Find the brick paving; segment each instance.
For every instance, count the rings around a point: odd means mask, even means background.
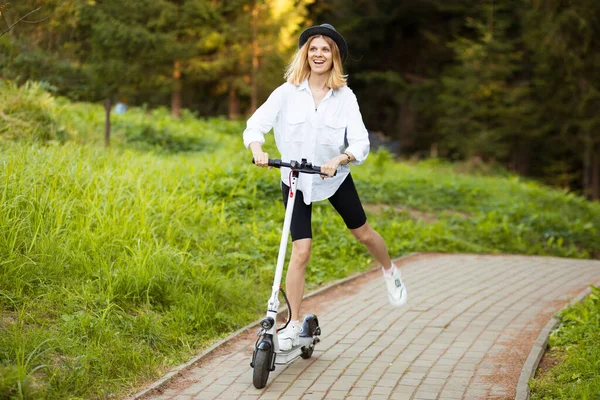
[[[309,360],[298,359],[288,365],[279,365],[271,372],[266,389],[258,390],[252,386],[252,370],[249,365],[255,338],[241,338],[227,345],[226,349],[189,369],[178,379],[158,393],[144,397],[157,400],[176,399],[302,400],[321,399],[512,399],[521,369],[538,334],[554,313],[592,284],[600,284],[600,261],[518,256],[472,255],[434,255],[409,258],[402,262],[401,269],[409,295],[408,305],[396,309],[388,305],[383,281],[378,275],[365,283],[352,295],[328,301],[326,308],[317,313],[322,331],[322,339]]]

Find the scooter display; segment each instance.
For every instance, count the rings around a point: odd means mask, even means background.
[[[276,328],[276,320],[279,303],[278,295],[281,291],[290,311],[289,302],[281,285],[284,264],[286,255],[287,245],[296,195],[297,181],[300,173],[325,175],[321,171],[319,166],[314,166],[305,159],[300,162],[296,161],[284,162],[279,159],[268,159],[268,165],[277,168],[286,167],[291,169],[290,186],[280,245],[271,296],[268,301],[266,317],[261,321],[257,339],[254,349],[251,364],[253,371],[253,385],[259,390],[266,386],[270,372],[275,370],[275,364],[287,364],[299,357],[306,359],[311,358],[315,346],[320,340],[321,331],[317,317],[312,314],[305,316],[302,326],[302,330],[299,336],[299,344],[286,351],[280,349],[277,337],[277,333],[287,327],[291,319],[291,314],[288,310],[288,321],[280,328]]]

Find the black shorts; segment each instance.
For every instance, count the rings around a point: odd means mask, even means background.
[[[335,193],[328,199],[333,206],[342,218],[349,229],[355,229],[361,227],[366,223],[367,219],[350,173]],[[308,205],[304,204],[303,193],[297,189],[290,231],[292,236],[292,241],[308,238],[312,238],[312,228],[311,224],[312,204]],[[290,188],[282,182],[282,193],[284,205],[287,206]]]

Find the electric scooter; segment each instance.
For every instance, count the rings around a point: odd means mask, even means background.
[[[300,162],[296,161],[284,162],[279,159],[268,159],[268,165],[276,168],[287,167],[291,169],[291,179],[289,195],[286,210],[271,297],[268,302],[266,317],[261,320],[256,343],[254,349],[251,364],[253,371],[253,385],[258,389],[265,388],[270,372],[275,370],[275,365],[287,364],[299,357],[306,359],[311,357],[315,346],[320,340],[321,331],[317,317],[312,314],[307,315],[304,319],[299,337],[299,344],[286,351],[280,350],[277,333],[287,327],[291,319],[290,305],[286,295],[280,284],[281,282],[293,210],[296,196],[297,181],[300,173],[324,175],[319,166],[314,166],[305,159]],[[281,291],[288,307],[288,319],[284,326],[278,329],[276,327],[276,318],[279,305],[278,295]]]

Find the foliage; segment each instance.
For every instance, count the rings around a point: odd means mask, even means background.
[[[41,9],[0,38],[0,78],[16,80],[21,84],[29,80],[50,82],[62,96],[86,101],[110,98],[133,106],[170,107],[177,116],[180,105],[204,116],[227,115],[231,120],[252,112],[282,80],[282,75],[301,30],[311,24],[332,23],[344,36],[350,45],[350,56],[346,66],[349,82],[358,97],[366,126],[396,140],[403,155],[414,157],[440,156],[452,160],[482,160],[562,188],[578,190],[589,198],[600,199],[600,86],[600,2],[593,0],[519,0],[472,2],[461,0],[386,0],[350,2],[345,0],[156,0],[133,0],[125,8],[118,0],[28,0],[2,4],[2,21],[7,26],[32,10]]]
[[[339,28],[349,42],[351,55],[348,65],[351,85],[356,92],[368,127],[399,140],[403,154],[414,156],[440,155],[453,160],[474,157],[501,163],[507,168],[522,175],[539,178],[555,186],[580,190],[591,198],[600,199],[600,138],[598,134],[600,79],[600,5],[597,1],[547,0],[524,1],[520,0],[473,2],[453,0],[347,2],[342,0],[315,3],[313,10],[319,23],[328,22]]]
[[[577,184],[589,197],[600,199],[600,116],[598,112],[600,108],[600,22],[599,3],[592,0],[577,1],[565,0],[537,0],[532,2],[532,8],[524,17],[524,40],[533,60],[533,72],[536,98],[535,102],[542,116],[538,122],[547,144],[540,153],[541,162],[538,167],[538,174],[545,176],[547,181],[553,184],[571,184],[578,178]]]
[[[476,32],[476,38],[460,37],[450,44],[456,55],[457,65],[447,69],[441,79],[443,87],[438,105],[442,110],[437,121],[437,128],[442,136],[442,146],[447,155],[453,158],[468,158],[478,157],[484,160],[500,160],[507,164],[519,164],[510,157],[519,157],[528,152],[528,148],[536,134],[535,125],[530,122],[535,115],[533,105],[529,99],[530,91],[528,82],[520,79],[522,64],[522,52],[516,49],[515,39],[507,39],[507,32],[513,27],[514,23],[504,10],[511,10],[521,2],[515,0],[514,4],[507,2],[503,4],[503,9],[488,10],[489,16],[487,23],[470,18],[467,21],[470,28]]]
[[[199,125],[193,123],[194,117],[186,115],[181,123],[177,123],[166,109],[162,108],[148,113],[135,113],[125,118],[117,116],[115,123],[117,135],[122,134],[126,146],[144,150],[154,150],[171,153],[192,152],[214,150],[218,145],[215,139],[205,133],[194,131]]]
[[[600,393],[600,376],[597,371],[600,363],[600,351],[597,345],[600,339],[600,289],[591,285],[591,293],[580,303],[575,304],[560,313],[560,326],[550,335],[548,355],[561,360],[558,365],[550,369],[530,382],[533,399],[596,399]]]
[[[48,84],[29,82],[20,88],[10,81],[0,81],[0,119],[3,123],[0,129],[0,139],[7,140],[39,141],[46,143],[72,141],[96,143],[102,140],[104,111],[101,107],[84,103],[74,104],[63,98],[54,98],[48,90],[54,90]],[[155,110],[135,109],[128,111],[127,116],[117,115],[113,117],[113,139],[116,146],[166,153],[205,151],[214,150],[220,146],[217,138],[205,133],[207,129],[215,131],[217,123],[208,124],[204,121],[196,119],[192,113],[184,112],[180,121],[172,117],[165,108],[153,109]],[[230,128],[223,128],[221,123],[220,132],[227,132]]]
[[[19,89],[14,83],[6,81],[0,81],[0,140],[30,139],[42,141],[65,141],[68,136],[66,129],[54,118],[57,106],[55,100],[47,90],[49,86],[44,84],[29,82]]]
[[[218,338],[258,318],[264,311],[277,253],[283,216],[277,172],[254,167],[241,143],[242,124],[218,119],[201,121],[185,113],[180,121],[167,115],[165,110],[130,109],[114,121],[118,145],[107,151],[101,147],[102,106],[57,100],[51,118],[74,133],[63,145],[49,146],[30,139],[0,142],[0,276],[0,387],[9,397],[54,398],[113,398],[134,390],[197,353]],[[352,171],[372,225],[384,236],[393,256],[419,251],[494,253],[499,252],[577,257],[587,257],[600,251],[600,206],[571,193],[555,191],[517,177],[473,176],[454,173],[455,166],[434,160],[415,164],[397,162],[383,150]],[[344,228],[339,215],[325,201],[314,205],[314,252],[307,272],[307,289],[368,269],[372,262],[364,249]],[[181,138],[196,135],[205,146],[198,152],[173,153],[176,148],[137,151],[137,144],[126,141],[127,133],[150,126]],[[264,148],[276,155],[271,137]]]
[[[8,25],[16,22],[17,18],[35,9],[40,9],[26,20],[18,24],[7,34],[0,38],[0,78],[11,79],[21,84],[29,80],[48,82],[56,87],[59,92],[67,94],[73,98],[86,97],[90,99],[89,76],[80,68],[80,64],[71,60],[84,49],[76,30],[80,17],[79,8],[86,2],[79,0],[68,1],[56,0],[28,0],[19,2],[8,2],[5,6],[2,13],[2,20]]]
[[[244,100],[251,96],[250,84],[256,85],[263,100],[273,88],[281,83],[283,67],[295,43],[295,35],[306,18],[306,5],[313,0],[234,0],[219,2],[211,0],[160,1],[136,0],[124,7],[117,0],[95,1],[28,0],[5,8],[4,18],[9,19],[35,6],[41,6],[41,13],[50,18],[37,24],[29,23],[17,26],[10,37],[0,39],[0,76],[23,83],[28,80],[45,80],[56,86],[59,93],[74,99],[91,101],[107,99],[120,100],[132,105],[150,104],[154,106],[167,106],[176,91],[188,108],[199,110],[205,115],[226,114],[222,104],[232,92]],[[254,65],[253,55],[257,57],[258,65]]]

